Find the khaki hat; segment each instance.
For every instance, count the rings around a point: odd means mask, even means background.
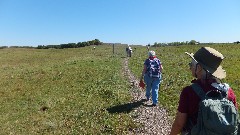
[[[210,47],[203,47],[199,49],[195,54],[186,52],[185,53],[189,55],[192,59],[196,61],[207,71],[217,78],[222,79],[226,77],[226,73],[225,71],[220,64],[224,58],[222,54],[216,50]]]

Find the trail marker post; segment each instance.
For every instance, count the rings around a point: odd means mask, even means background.
[[[114,43],[113,45],[113,55],[114,53]]]

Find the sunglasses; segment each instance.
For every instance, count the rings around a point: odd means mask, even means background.
[[[188,64],[190,68],[193,66],[198,64],[199,63],[195,64],[191,62]]]

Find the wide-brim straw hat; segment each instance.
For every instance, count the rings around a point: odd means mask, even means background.
[[[226,73],[225,71],[220,64],[224,58],[222,54],[216,50],[210,47],[203,47],[199,49],[195,54],[191,53],[185,52],[187,54],[194,60],[200,64],[206,71],[210,73],[215,77],[221,79],[225,78],[226,77]]]

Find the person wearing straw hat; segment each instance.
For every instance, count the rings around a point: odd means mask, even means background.
[[[149,51],[148,54],[148,59],[146,59],[144,63],[144,67],[142,71],[142,76],[141,74],[140,83],[142,80],[144,76],[144,81],[146,85],[146,100],[148,101],[150,98],[151,92],[152,94],[152,106],[156,106],[158,102],[158,96],[159,86],[162,79],[162,71],[163,67],[161,62],[156,56],[155,52],[153,51]]]
[[[226,73],[225,71],[220,64],[224,58],[222,54],[216,50],[210,47],[201,47],[195,54],[191,53],[185,52],[191,58],[191,62],[189,63],[189,67],[193,77],[197,78],[193,80],[192,81],[193,84],[198,84],[203,90],[206,93],[212,90],[217,90],[222,89],[227,91],[227,99],[233,102],[234,106],[237,108],[236,96],[235,95],[233,90],[226,83],[226,85],[221,82],[221,78],[222,79],[226,77]],[[178,111],[176,115],[175,120],[172,126],[170,135],[176,135],[180,133],[187,135],[187,134],[191,132],[192,127],[197,124],[197,119],[200,99],[193,89],[191,85],[184,87],[181,93],[178,107]],[[191,126],[187,126],[189,121],[191,121]]]

